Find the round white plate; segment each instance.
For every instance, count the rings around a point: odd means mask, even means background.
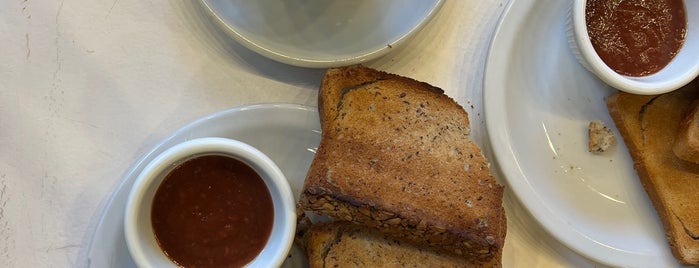
[[[604,98],[616,92],[589,73],[576,61],[567,44],[566,35],[566,18],[570,1],[550,0],[513,0],[503,16],[490,48],[486,66],[484,86],[484,107],[487,130],[497,164],[506,182],[520,201],[545,229],[567,246],[585,256],[608,265],[639,267],[664,267],[679,266],[671,253],[660,222],[636,175],[628,152],[606,109]],[[587,147],[587,125],[592,120],[600,120],[614,129],[618,142],[612,150],[600,155],[589,153]]]
[[[236,139],[247,143],[257,148],[269,156],[281,169],[289,181],[294,195],[299,196],[307,170],[314,156],[315,150],[320,140],[320,129],[317,108],[292,104],[258,104],[238,107],[212,114],[197,120],[183,127],[166,138],[140,159],[135,164],[126,174],[121,183],[112,195],[98,224],[87,252],[88,267],[136,267],[127,249],[123,232],[123,215],[128,194],[135,179],[146,164],[156,156],[173,145],[190,139],[202,137],[223,137]],[[295,246],[283,267],[306,267],[303,253]]]
[[[333,67],[361,63],[385,54],[401,44],[430,20],[442,4],[444,0],[363,0],[341,1],[317,0],[201,0],[205,7],[231,36],[240,43],[259,54],[281,62],[297,66],[318,68]]]

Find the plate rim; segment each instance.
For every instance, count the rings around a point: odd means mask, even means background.
[[[521,167],[513,148],[510,128],[502,122],[507,122],[506,115],[493,105],[495,99],[503,99],[507,90],[499,73],[504,73],[494,67],[497,61],[509,54],[502,51],[511,51],[514,44],[510,42],[513,36],[506,36],[519,31],[505,29],[508,24],[519,25],[513,21],[527,17],[535,4],[536,0],[510,0],[498,22],[487,52],[483,77],[483,100],[487,142],[492,148],[493,159],[496,163],[496,167],[522,206],[543,229],[567,247],[588,258],[606,265],[621,266],[666,266],[671,263],[676,263],[674,256],[667,256],[663,254],[641,254],[619,248],[615,248],[596,242],[566,223],[564,219],[556,216],[555,212],[540,198],[540,193],[536,191],[527,178],[520,178],[526,174]]]
[[[445,0],[432,0],[432,5],[425,16],[409,30],[394,40],[387,40],[387,45],[381,46],[365,53],[356,53],[333,60],[324,60],[300,57],[286,54],[266,47],[251,40],[224,19],[220,12],[214,7],[211,0],[199,0],[205,9],[214,19],[219,26],[223,28],[228,35],[247,48],[259,54],[276,61],[295,66],[310,68],[327,68],[358,64],[380,57],[388,53],[393,49],[403,44],[430,21],[440,9],[443,5]]]
[[[273,102],[269,103],[257,103],[245,104],[213,112],[202,116],[192,120],[166,135],[155,144],[150,147],[133,162],[111,190],[107,199],[100,213],[96,224],[91,228],[89,238],[84,255],[78,256],[81,258],[80,262],[86,265],[87,267],[91,267],[93,258],[95,254],[95,239],[98,234],[105,224],[112,208],[115,204],[117,197],[129,184],[129,178],[134,177],[137,170],[145,166],[146,160],[157,154],[158,150],[165,149],[164,146],[173,139],[179,136],[182,132],[212,119],[230,114],[253,109],[294,109],[317,113],[317,107],[302,104],[278,102]]]

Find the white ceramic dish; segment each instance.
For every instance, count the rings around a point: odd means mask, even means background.
[[[687,19],[687,25],[685,41],[679,52],[667,66],[656,73],[647,76],[635,77],[620,75],[605,64],[595,51],[588,35],[585,14],[586,0],[574,0],[572,4],[570,16],[567,22],[569,26],[568,32],[570,45],[581,64],[608,84],[620,90],[634,94],[652,95],[666,93],[682,87],[698,76],[699,72],[699,1],[685,1],[685,12]]]
[[[129,192],[137,176],[152,159],[169,148],[184,141],[201,137],[220,137],[240,140],[257,148],[271,158],[279,167],[289,181],[294,197],[298,198],[308,168],[320,139],[320,129],[317,108],[291,104],[262,104],[237,107],[206,116],[183,127],[166,138],[140,159],[135,164],[125,175],[122,181],[109,200],[87,250],[87,267],[132,267],[136,266],[128,251],[123,231],[124,227],[123,220],[124,210]],[[290,255],[282,267],[307,267],[302,251],[293,246]]]
[[[564,244],[585,256],[608,265],[632,267],[670,267],[679,266],[671,253],[659,219],[639,182],[626,147],[621,141],[612,150],[600,155],[593,155],[587,151],[587,126],[590,120],[600,120],[610,127],[614,126],[604,103],[604,98],[616,91],[585,70],[576,60],[568,47],[566,33],[566,18],[570,2],[554,0],[513,0],[507,8],[493,39],[487,60],[484,82],[484,107],[487,130],[494,156],[494,160],[506,183],[520,201],[545,229]],[[622,139],[615,128],[617,139]]]
[[[258,255],[245,266],[250,267],[279,267],[286,259],[295,235],[296,219],[296,204],[288,182],[283,173],[272,160],[256,148],[237,140],[218,137],[204,137],[185,141],[169,148],[155,158],[141,171],[132,185],[126,205],[124,219],[126,243],[132,258],[139,267],[178,267],[161,249],[154,233],[151,220],[151,206],[156,194],[167,174],[186,161],[205,155],[220,155],[240,161],[252,168],[262,179],[272,197],[274,218],[267,243]]]
[[[271,59],[296,66],[318,68],[333,67],[360,63],[383,55],[400,45],[429,21],[442,5],[443,0],[386,0],[382,1],[368,0],[344,1],[306,0],[201,0],[205,7],[228,33],[236,40],[248,48]]]

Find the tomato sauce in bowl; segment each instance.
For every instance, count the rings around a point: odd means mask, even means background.
[[[241,141],[220,137],[204,137],[184,141],[174,145],[162,152],[143,168],[130,189],[124,212],[124,234],[129,253],[137,267],[280,267],[287,258],[293,242],[297,219],[294,197],[286,177],[275,163],[261,151]]]
[[[172,261],[184,267],[241,267],[253,260],[265,246],[270,235],[274,218],[274,210],[271,196],[264,181],[251,167],[232,157],[220,155],[206,155],[187,160],[168,173],[156,192],[152,203],[151,214],[152,227],[159,245]]]
[[[588,0],[586,4],[586,12],[585,16],[588,33],[593,46],[600,58],[612,69],[619,74],[636,77],[654,74],[669,64],[683,45],[686,34],[687,19],[683,0],[628,0],[624,1],[596,0]]]

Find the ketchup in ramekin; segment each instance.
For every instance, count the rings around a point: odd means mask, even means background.
[[[619,74],[636,77],[654,74],[666,66],[677,54],[685,40],[687,24],[686,13],[683,0],[631,0],[621,1],[599,0],[588,0],[586,4],[586,21],[588,33],[594,48],[601,59],[612,69]]]

